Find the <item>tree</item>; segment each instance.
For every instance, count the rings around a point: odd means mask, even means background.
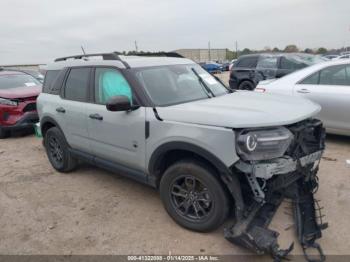
[[[252,51],[248,48],[244,48],[241,53],[241,55],[244,55],[252,53]]]
[[[299,50],[297,46],[293,44],[289,45],[287,45],[284,50],[284,52],[288,52],[290,53],[295,52],[299,52]]]
[[[314,53],[312,49],[308,48],[307,47],[304,51],[305,53],[312,54]]]
[[[272,50],[272,52],[280,52],[279,48],[278,47],[274,47]]]
[[[323,47],[320,47],[317,51],[318,54],[323,54],[327,53],[327,49]]]

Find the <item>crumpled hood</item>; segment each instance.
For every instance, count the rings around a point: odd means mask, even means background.
[[[14,99],[18,98],[37,97],[40,93],[42,89],[42,87],[40,86],[33,86],[31,87],[22,87],[6,89],[0,89],[0,97],[3,98]]]
[[[316,115],[321,110],[320,106],[306,99],[292,96],[281,95],[251,92],[252,91],[238,91],[231,94],[213,98],[166,107],[157,107],[158,115],[165,121],[172,121],[205,125],[235,128],[260,127],[276,126],[292,124]]]

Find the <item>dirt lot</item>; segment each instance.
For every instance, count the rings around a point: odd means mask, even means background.
[[[59,174],[50,166],[40,140],[32,135],[14,137],[0,141],[0,254],[166,254],[170,253],[175,254],[244,254],[248,252],[229,243],[223,238],[223,227],[215,232],[204,234],[191,232],[180,227],[172,221],[163,208],[157,192],[153,189],[117,175],[86,165],[71,174]],[[317,193],[326,214],[326,219],[330,225],[320,242],[326,254],[350,254],[350,166],[346,166],[346,159],[350,159],[350,138],[331,136],[327,140],[327,149],[320,168],[320,188]],[[284,230],[293,223],[291,217],[284,213],[288,203],[284,203],[273,220],[272,227],[281,233],[280,244],[285,247],[292,241],[296,241],[293,230]],[[295,254],[302,254],[301,250],[297,243],[293,252]]]

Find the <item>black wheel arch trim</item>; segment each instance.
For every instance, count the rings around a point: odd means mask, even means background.
[[[53,118],[49,116],[46,116],[41,119],[40,120],[40,128],[43,135],[43,139],[44,137],[43,126],[44,128],[45,124],[49,123],[53,125],[59,129],[62,133],[66,141],[67,141],[63,132],[60,126]]]
[[[188,151],[192,153],[196,154],[205,159],[214,165],[220,173],[222,172],[224,173],[229,171],[228,167],[220,160],[214,155],[205,149],[199,146],[190,143],[173,141],[174,142],[168,142],[159,146],[152,154],[149,163],[148,168],[149,174],[155,175],[158,167],[161,163],[162,159],[165,155],[167,153],[174,150],[181,150]]]

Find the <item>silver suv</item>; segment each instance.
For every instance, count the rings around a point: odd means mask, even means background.
[[[297,230],[301,244],[306,248],[316,246],[315,240],[321,236],[321,230],[326,225],[318,223],[313,194],[318,185],[317,172],[324,146],[325,136],[321,121],[312,118],[321,110],[319,106],[305,99],[241,91],[232,92],[219,79],[203,70],[199,65],[188,59],[168,57],[121,56],[116,53],[72,56],[56,59],[54,63],[47,66],[43,92],[38,99],[38,109],[41,129],[48,158],[54,168],[61,172],[69,172],[76,168],[79,161],[85,161],[142,182],[158,189],[166,210],[175,221],[182,226],[195,231],[208,231],[216,229],[230,216],[236,218],[234,224],[225,228],[225,237],[232,242],[246,247],[258,253],[269,253],[278,258],[286,256],[291,249],[279,250],[277,242],[277,233],[267,228],[277,208],[284,198],[291,198],[295,206]]]

